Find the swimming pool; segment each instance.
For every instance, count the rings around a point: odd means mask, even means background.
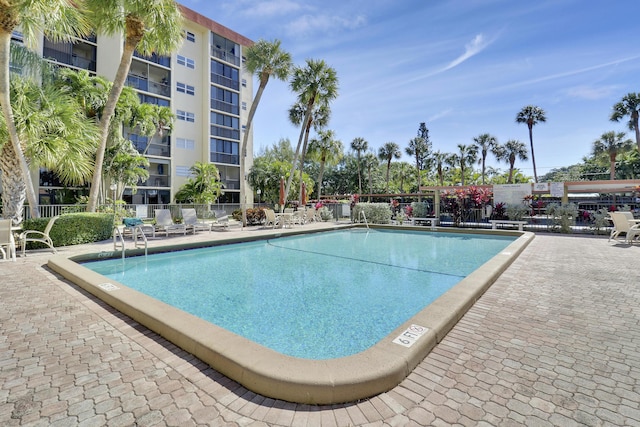
[[[349,356],[365,350],[379,341],[516,239],[509,236],[463,235],[452,233],[426,233],[408,230],[397,231],[352,229],[337,231],[277,238],[240,244],[158,254],[152,256],[91,262],[84,265],[90,269],[148,295],[281,353],[295,357],[319,360]]]
[[[60,255],[51,257],[47,263],[50,268],[139,323],[150,329],[252,391],[268,397],[301,403],[326,404],[356,401],[392,389],[408,376],[411,372],[518,255],[534,237],[533,233],[504,231],[490,232],[451,229],[447,228],[447,232],[457,233],[465,239],[474,235],[496,235],[513,236],[518,238],[454,286],[369,348],[351,356],[318,360],[303,359],[280,353],[128,287],[116,280],[108,278]],[[209,246],[224,243],[233,243],[264,239],[265,236],[252,236],[246,232],[229,232],[225,241],[209,242]],[[119,252],[105,252],[97,254],[75,257],[79,261],[109,257],[119,257]],[[303,227],[291,230],[274,230],[272,235],[309,233]],[[203,246],[202,242],[173,245],[174,250]],[[401,230],[401,227],[380,226],[378,230]],[[149,252],[166,252],[171,247],[153,248]],[[439,234],[443,229],[420,231],[429,234]],[[144,253],[143,249],[127,253]],[[414,231],[418,227],[403,227]],[[352,277],[351,282],[359,281]]]

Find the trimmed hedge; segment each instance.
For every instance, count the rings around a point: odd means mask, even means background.
[[[388,203],[357,203],[352,211],[353,215],[353,222],[363,222],[360,216],[360,212],[364,212],[368,223],[375,224],[389,224],[391,220],[392,214],[390,206]]]
[[[112,235],[113,229],[113,214],[101,213],[84,213],[71,213],[61,215],[54,224],[50,232],[51,237],[55,247],[66,246],[88,243],[109,239]],[[44,231],[50,218],[32,218],[24,221],[22,225],[22,230],[33,230]],[[27,248],[31,249],[38,248],[45,248],[45,245],[35,242],[29,242]]]

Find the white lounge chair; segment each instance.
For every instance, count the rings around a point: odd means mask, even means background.
[[[215,210],[214,212],[215,220],[212,224],[212,228],[215,229],[219,229],[224,230],[228,229],[230,225],[230,221],[229,216],[225,211],[221,210]]]
[[[166,209],[157,209],[154,211],[156,222],[156,232],[162,232],[166,233],[167,238],[170,233],[181,233],[184,235],[186,235],[187,228],[185,224],[178,224],[174,223],[171,214],[170,210]]]
[[[278,219],[275,214],[275,211],[271,209],[264,209],[265,215],[265,227],[269,227],[270,225],[273,229],[274,228],[276,227],[278,223]]]
[[[0,222],[0,252],[7,261],[10,257],[15,263],[16,259],[16,251],[15,242],[11,228],[12,223],[12,219],[2,219]]]
[[[212,224],[207,222],[199,221],[197,217],[196,209],[190,208],[181,209],[183,222],[188,229],[192,229],[194,233],[197,231],[201,231],[205,230],[211,232]]]
[[[50,218],[43,232],[38,230],[26,230],[21,233],[19,238],[21,243],[22,251],[22,257],[26,256],[26,246],[27,242],[38,242],[46,245],[52,249],[53,253],[58,253],[49,234],[55,222],[60,216],[55,216]]]
[[[625,234],[625,243],[631,243],[635,237],[640,236],[640,223],[634,223],[635,220],[631,212],[610,212],[610,216],[614,225],[609,238],[609,242],[611,239],[619,241],[618,238],[621,234]]]

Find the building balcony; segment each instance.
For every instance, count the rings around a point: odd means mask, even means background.
[[[138,90],[140,90],[167,97],[170,97],[170,85],[165,81],[155,81],[146,77],[133,74],[129,74],[126,81],[126,85]]]
[[[231,154],[212,152],[210,155],[210,161],[213,163],[222,163],[226,164],[239,165],[239,155],[235,154]]]
[[[170,177],[167,175],[160,175],[150,174],[148,179],[144,181],[140,180],[139,179],[138,186],[145,187],[170,187]]]
[[[50,47],[44,47],[43,52],[43,57],[60,63],[95,72],[96,70],[96,65],[95,56],[92,58],[61,50]]]

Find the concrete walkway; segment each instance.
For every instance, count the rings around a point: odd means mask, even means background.
[[[357,403],[318,407],[277,401],[254,394],[143,327],[42,267],[51,253],[39,252],[12,262],[0,262],[0,425],[50,426],[181,426],[200,425],[225,426],[358,426],[464,425],[597,426],[603,425],[640,426],[640,247],[609,243],[606,238],[582,237],[539,234],[525,251],[407,379],[390,392]],[[110,242],[61,249],[63,255],[111,249]],[[242,233],[267,233],[249,230],[199,234],[185,239],[200,239]],[[162,241],[181,242],[184,237],[171,237]]]

